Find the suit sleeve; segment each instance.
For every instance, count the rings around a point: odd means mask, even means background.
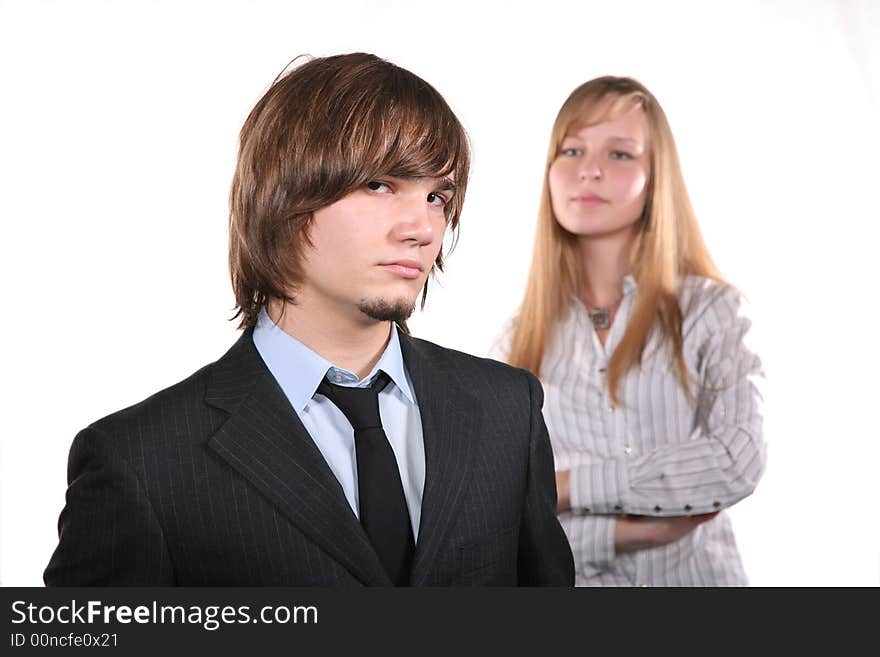
[[[529,586],[572,586],[574,582],[574,567],[572,554],[566,537],[556,515],[557,498],[553,457],[548,432],[542,416],[543,391],[537,377],[523,370],[527,379],[530,398],[530,418],[529,457],[526,494],[520,531],[518,558],[519,584]]]
[[[65,506],[59,518],[59,543],[44,573],[46,586],[82,586],[141,585],[158,586],[175,584],[173,571],[163,532],[142,482],[130,465],[113,450],[110,440],[97,429],[91,427],[79,432],[71,448],[68,465],[68,486]]]

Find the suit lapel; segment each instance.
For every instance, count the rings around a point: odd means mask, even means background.
[[[253,345],[252,330],[247,330],[223,358],[213,365],[206,395],[206,402],[231,414],[207,444],[229,465],[253,485],[305,534],[366,585],[387,585],[391,583],[359,522],[351,509],[337,480]]]
[[[471,466],[473,444],[480,434],[480,411],[477,399],[462,387],[456,369],[447,361],[444,353],[433,345],[416,340],[401,333],[400,338],[403,357],[414,386],[422,422],[426,462],[426,472],[419,533],[410,582],[414,586],[424,584],[460,505],[467,485]]]

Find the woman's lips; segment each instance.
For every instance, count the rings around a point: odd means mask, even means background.
[[[604,199],[595,195],[580,195],[571,199],[575,202],[586,205],[599,205],[609,203]]]

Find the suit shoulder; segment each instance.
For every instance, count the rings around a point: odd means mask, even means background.
[[[478,381],[480,385],[488,385],[493,387],[514,385],[518,387],[522,386],[525,378],[536,378],[532,373],[491,358],[482,357],[438,345],[425,340],[409,337],[411,341],[417,345],[424,355],[434,362],[446,364],[448,368],[458,373],[460,376]]]
[[[163,419],[179,417],[185,414],[192,415],[204,402],[206,385],[213,363],[203,367],[184,379],[151,395],[139,402],[110,414],[90,424],[88,428],[100,434],[117,436],[136,434],[141,429],[163,421]]]

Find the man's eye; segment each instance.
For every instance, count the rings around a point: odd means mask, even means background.
[[[427,200],[429,204],[438,206],[443,207],[447,204],[448,200],[447,198],[440,194],[431,192],[427,196]]]
[[[612,151],[610,154],[611,159],[616,159],[621,160],[632,159],[632,155],[624,151]]]
[[[377,192],[382,192],[390,190],[390,186],[387,184],[380,181],[370,181],[366,183],[366,187],[372,191]]]

